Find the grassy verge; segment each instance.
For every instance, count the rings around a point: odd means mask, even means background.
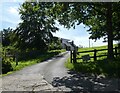
[[[102,74],[106,76],[107,77],[119,77],[120,79],[120,72],[119,74],[120,70],[120,57],[119,57],[114,60],[107,60],[106,57],[102,57],[97,59],[99,60],[97,61],[93,61],[93,59],[87,62],[83,62],[82,60],[78,60],[77,63],[73,64],[74,63],[70,63],[70,59],[68,59],[66,63],[65,64],[65,65],[68,69],[78,71],[76,72],[87,73],[91,73],[99,75]],[[105,47],[104,45],[103,47],[89,48],[84,48],[86,49],[82,48],[84,49],[79,49],[79,51],[82,51],[94,49],[104,49]],[[102,53],[102,51],[99,53],[97,54],[100,55],[105,53],[108,51],[103,51]],[[90,55],[90,56],[94,54],[90,53],[86,53]],[[84,54],[80,54],[79,57],[81,57],[82,55],[86,55]]]
[[[16,62],[11,62],[13,69],[14,70],[7,73],[8,74],[4,74],[1,76],[5,76],[10,74],[16,71],[20,70],[25,67],[27,66],[31,66],[31,65],[39,63],[48,59],[62,52],[65,52],[65,50],[51,50],[53,51],[48,51],[48,52],[42,55],[36,57],[36,58],[28,60],[24,61],[26,60],[20,61],[19,61],[17,66],[16,67]]]
[[[76,64],[70,63],[70,59],[68,59],[68,60],[65,64],[65,66],[71,70],[72,70],[83,73],[91,73],[99,75],[102,74],[106,76],[107,77],[119,77],[120,79],[120,72],[119,74],[120,70],[120,60],[119,62],[120,58],[117,59],[113,61],[110,61],[105,59],[94,62],[90,62],[84,63],[80,62],[82,63],[74,63]]]

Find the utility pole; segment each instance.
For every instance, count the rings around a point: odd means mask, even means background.
[[[90,47],[90,37],[89,39],[89,49]]]

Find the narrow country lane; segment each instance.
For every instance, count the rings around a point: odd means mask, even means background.
[[[48,83],[52,82],[53,77],[59,76],[59,77],[63,76],[67,74],[66,69],[64,66],[64,62],[68,59],[69,55],[69,54],[70,53],[66,52],[61,54],[57,56],[56,56],[51,59],[47,61],[45,61],[41,63],[39,63],[35,65],[27,67],[10,75],[2,77],[2,90],[5,91],[32,91],[49,90],[53,90],[53,86],[50,84]]]
[[[90,74],[86,73],[78,73],[74,71],[69,70],[66,68],[65,68],[64,64],[67,60],[69,58],[70,54],[69,52],[64,52],[66,53],[63,53],[54,57],[53,58],[38,64],[31,66],[25,68],[10,75],[3,77],[2,80],[3,86],[2,84],[3,90],[4,91],[38,91],[42,90],[47,91],[84,91],[89,93],[90,92],[98,92],[102,91],[109,92],[114,92],[112,91],[120,92],[120,79],[118,78],[107,78],[101,75]]]

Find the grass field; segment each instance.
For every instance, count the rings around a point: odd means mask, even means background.
[[[78,51],[79,52],[92,50],[96,49],[97,50],[103,49],[107,49],[107,46],[100,46],[102,47],[98,47],[84,48],[79,48]],[[85,55],[89,54],[90,56],[94,56],[94,52],[89,52],[87,53],[79,53],[81,54],[77,55],[77,58],[80,58]],[[103,50],[105,51],[97,51],[97,56],[105,54],[106,55],[107,55],[107,50]],[[101,60],[107,58],[107,56],[103,56],[104,57],[98,57],[97,60]],[[90,61],[94,61],[92,57],[90,60]],[[82,58],[81,60],[78,60],[78,62],[82,62]],[[116,46],[118,45],[114,45],[114,47]]]
[[[91,58],[92,59],[87,62],[83,62],[82,58],[81,60],[77,60],[77,63],[73,64],[74,63],[70,63],[70,59],[68,59],[68,60],[65,64],[65,66],[71,70],[73,70],[84,73],[92,73],[96,74],[100,75],[98,74],[104,74],[107,78],[107,76],[110,77],[120,77],[120,73],[117,72],[120,72],[120,57],[117,58],[113,60],[111,60],[105,59],[108,57],[101,57],[96,59],[98,60],[96,61],[95,61]],[[105,46],[100,47],[86,48],[82,48],[77,51],[84,51],[98,49],[96,50],[100,49],[104,49],[108,47]],[[82,53],[79,55],[76,56],[79,57],[79,58],[84,55],[88,54],[91,56],[95,55],[91,52],[89,53],[90,52],[86,53]],[[101,51],[97,53],[98,56],[104,54],[108,52],[106,51]],[[115,45],[114,46],[115,48]]]

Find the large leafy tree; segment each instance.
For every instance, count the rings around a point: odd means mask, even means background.
[[[27,48],[30,49],[35,49],[43,51],[47,50],[47,48],[51,40],[51,39],[53,36],[51,32],[55,32],[59,29],[56,27],[55,26],[55,22],[52,16],[49,15],[49,10],[53,5],[53,3],[37,2],[27,2],[23,3],[19,10],[20,10],[21,19],[22,21],[19,25],[15,31],[16,35],[18,38],[16,39],[17,43],[16,41],[16,47],[20,48],[18,49],[26,50]]]
[[[113,3],[111,2],[107,3],[103,2],[95,3],[81,3],[83,2],[77,3],[73,3],[66,2],[68,3],[56,3],[53,9],[52,8],[54,16],[58,22],[62,25],[63,25],[68,28],[73,27],[75,28],[76,23],[78,25],[82,23],[88,26],[89,26],[90,29],[88,30],[91,35],[90,38],[96,40],[102,37],[107,40],[108,44],[108,57],[109,59],[113,59],[114,58],[113,53],[113,40],[119,40],[120,38],[120,28],[119,23],[120,23],[119,19],[120,13],[120,4],[119,2]]]

